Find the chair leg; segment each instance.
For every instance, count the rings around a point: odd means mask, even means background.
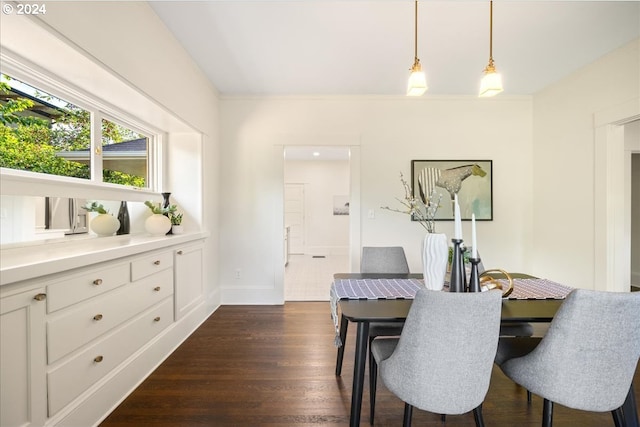
[[[344,352],[346,341],[348,326],[349,321],[342,315],[340,321],[340,330],[339,335],[343,344],[337,349],[336,369],[335,374],[337,376],[341,376],[341,371],[343,362]]]
[[[543,401],[543,408],[542,427],[552,427],[553,409],[553,402],[549,400],[545,399]]]
[[[639,427],[638,417],[633,383],[631,385],[625,401],[622,407],[622,411],[626,425],[626,427]]]
[[[370,396],[370,424],[373,425],[374,423],[375,406],[377,383],[377,364],[374,357],[372,355],[371,350],[369,353],[369,374]],[[371,349],[371,342],[369,347]]]
[[[441,414],[441,422],[444,423],[446,422],[446,414]]]
[[[532,401],[532,395],[531,391],[527,390],[527,401],[529,405]]]
[[[482,412],[482,404],[481,404],[473,410],[474,418],[476,425],[476,427],[484,427],[484,424]]]
[[[614,422],[615,427],[626,427],[625,419],[623,414],[622,407],[616,409],[611,411]]]
[[[405,403],[404,414],[403,423],[403,427],[410,427],[411,425],[412,411],[413,408],[411,404]]]

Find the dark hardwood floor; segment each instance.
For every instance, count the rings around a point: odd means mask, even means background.
[[[336,350],[333,345],[334,332],[328,302],[291,302],[281,306],[222,306],[102,423],[101,427],[282,426],[348,426],[353,368],[353,351],[356,327],[350,327],[342,376],[334,376]],[[506,378],[498,369],[494,369],[491,385],[483,409],[486,427],[541,426],[542,400],[535,396],[532,405],[527,404],[525,391]],[[591,427],[614,426],[610,413],[590,413],[573,410],[556,405],[554,413],[554,427]],[[403,404],[379,383],[375,426],[398,426],[402,424]],[[474,426],[473,415],[448,416],[444,425],[439,416],[414,409],[413,421],[415,426]],[[369,425],[368,380],[366,380],[362,413],[362,425]],[[636,397],[640,396],[640,370],[636,369]]]

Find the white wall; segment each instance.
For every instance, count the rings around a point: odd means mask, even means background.
[[[360,211],[351,214],[360,216],[362,238],[358,245],[404,245],[412,271],[421,272],[420,250],[424,229],[404,215],[382,210],[381,206],[392,205],[403,193],[398,174],[410,175],[410,162],[414,159],[490,159],[494,161],[494,221],[478,223],[478,243],[487,266],[530,272],[526,251],[531,241],[531,190],[532,118],[531,99],[527,97],[500,97],[488,100],[471,97],[426,97],[419,99],[400,97],[307,97],[285,98],[221,98],[221,155],[225,160],[221,166],[224,183],[222,189],[220,273],[224,303],[278,303],[282,301],[282,287],[278,277],[280,249],[273,243],[282,239],[278,224],[282,223],[282,151],[282,145],[312,145],[316,143],[355,146],[360,148]],[[438,222],[438,231],[452,234],[453,222]],[[466,221],[462,226],[467,237],[470,233],[470,224]],[[245,273],[241,279],[236,279],[234,271],[239,268]],[[375,211],[375,219],[368,219],[368,210]]]
[[[599,159],[595,159],[595,142],[594,113],[640,98],[640,39],[616,50],[534,96],[533,119],[534,123],[533,134],[533,231],[532,272],[542,272],[549,278],[580,288],[602,288],[608,285],[594,283],[596,254],[599,249],[595,245],[596,224],[594,216],[595,206],[595,166]]]
[[[333,196],[349,196],[349,161],[303,161],[285,160],[284,183],[291,183],[304,184],[305,194],[305,224],[306,234],[305,245],[307,254],[314,255],[347,254],[349,245],[349,217],[344,215],[333,215]]]
[[[206,282],[212,304],[216,305],[219,298],[217,282],[218,176],[218,101],[216,91],[146,2],[57,2],[40,20],[29,17],[3,16],[2,46],[31,60],[34,66],[63,77],[79,89],[99,97],[114,108],[141,118],[151,127],[167,134],[166,166],[170,173],[170,177],[165,177],[162,186],[173,193],[172,199],[186,209],[186,226],[210,231],[212,236],[206,243]],[[12,37],[10,32],[21,33],[20,37]]]
[[[531,98],[498,97],[488,100],[463,97],[427,97],[416,99],[385,97],[228,98],[218,101],[215,91],[145,2],[61,2],[46,13],[45,21],[105,67],[201,133],[202,179],[191,183],[202,196],[202,226],[213,233],[206,250],[208,283],[214,294],[218,276],[223,289],[222,302],[282,303],[281,253],[274,242],[281,241],[283,164],[281,147],[300,140],[307,146],[317,141],[360,147],[360,199],[361,245],[404,245],[412,271],[420,271],[419,247],[424,231],[404,216],[378,209],[403,195],[397,173],[409,174],[411,159],[492,159],[494,163],[494,221],[478,223],[478,244],[486,266],[536,274],[580,287],[593,288],[594,236],[594,146],[593,113],[639,97],[638,42],[631,43]],[[438,231],[452,234],[452,223],[437,223]],[[245,273],[241,279],[235,279],[235,269],[241,267]],[[367,218],[367,211],[374,209],[375,219]],[[469,235],[469,223],[463,224],[464,234]],[[213,243],[219,235],[219,250]]]

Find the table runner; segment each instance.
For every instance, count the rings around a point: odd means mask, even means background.
[[[335,292],[338,299],[396,299],[403,298],[410,299],[414,298],[417,291],[424,286],[424,281],[417,279],[338,279],[334,281]]]
[[[339,348],[342,344],[339,334],[339,320],[337,312],[338,301],[342,299],[413,299],[418,290],[424,286],[423,280],[417,279],[336,279],[330,289],[330,298],[331,314],[336,332],[334,343]],[[507,299],[563,299],[570,293],[573,288],[546,279],[532,278],[517,278],[513,280],[514,289]],[[504,286],[508,286],[508,279],[498,279]],[[448,283],[445,283],[445,290],[448,290]]]
[[[514,289],[507,299],[564,299],[574,288],[560,284],[546,279],[534,278],[525,279],[521,278],[513,279]],[[499,281],[503,286],[508,287],[508,279],[499,279]]]

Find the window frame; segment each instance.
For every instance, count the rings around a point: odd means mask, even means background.
[[[128,200],[146,200],[149,194],[157,194],[162,186],[164,161],[162,155],[166,138],[163,132],[89,93],[79,90],[58,76],[44,71],[22,60],[9,56],[4,52],[0,52],[0,72],[75,105],[90,112],[91,116],[91,135],[90,162],[91,178],[87,179],[5,168],[0,168],[0,176],[2,183],[1,194],[26,195],[38,195],[53,196],[61,192],[63,196],[81,197],[76,192],[83,188],[82,193],[96,194],[93,198],[109,196],[116,199],[124,198],[124,194],[128,193],[143,196],[139,197],[128,196]],[[101,124],[102,118],[127,127],[148,138],[146,187],[136,187],[102,182],[102,155]],[[60,189],[52,193],[51,186]],[[37,189],[27,188],[34,185]],[[119,193],[116,198],[114,192]]]

